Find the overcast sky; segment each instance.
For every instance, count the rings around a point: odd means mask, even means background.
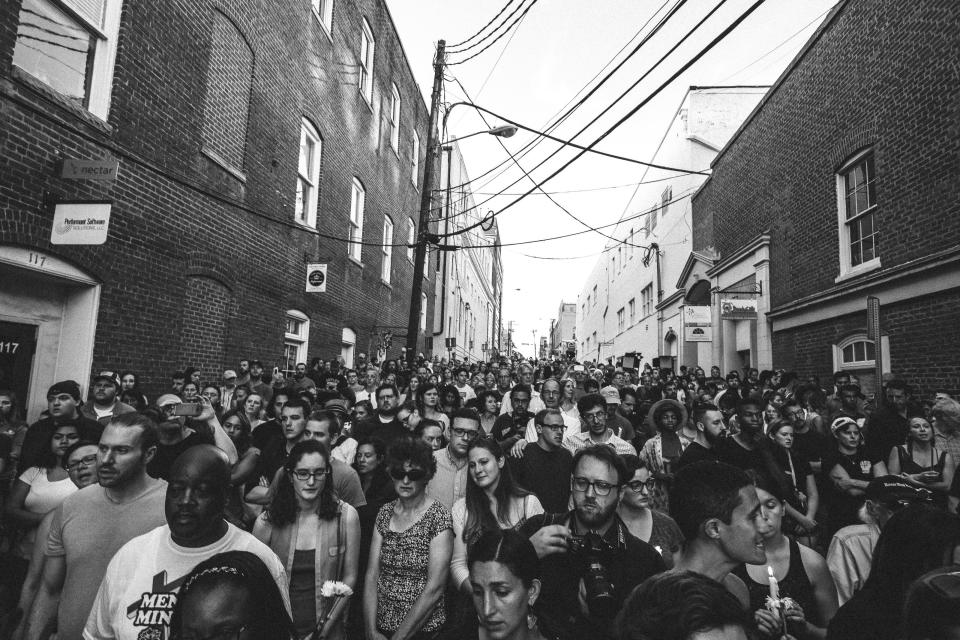
[[[514,19],[535,2],[516,28],[476,58],[456,65],[488,44],[448,57],[447,78],[460,80],[475,103],[523,125],[541,130],[597,80],[624,57],[674,5],[674,0],[514,0],[504,15],[523,2]],[[767,0],[740,26],[597,146],[601,150],[649,162],[688,87],[726,85],[771,85],[825,17],[836,0]],[[504,321],[514,320],[515,340],[525,354],[532,354],[533,338],[545,335],[561,301],[574,302],[607,240],[594,231],[565,239],[502,248],[505,273]],[[507,0],[387,0],[414,74],[427,101],[433,83],[432,61],[437,40],[445,39],[448,47],[473,35],[498,12]],[[586,154],[542,187],[571,213],[594,226],[612,223],[631,212],[630,196],[643,171],[643,166]],[[721,0],[690,0],[598,91],[552,133],[567,140],[610,105]],[[754,0],[727,0],[705,24],[608,112],[574,140],[588,145],[649,95],[753,4]],[[492,137],[479,136],[464,141],[460,148],[472,178],[508,160],[506,165],[473,183],[476,201],[484,211],[498,211],[533,186]],[[581,231],[585,228],[542,194],[531,195],[498,216],[502,243],[508,244]],[[566,149],[534,171],[559,145],[545,140],[518,161],[536,179],[541,181],[577,153]],[[459,106],[450,113],[449,133],[460,137],[488,128],[471,107]],[[522,131],[503,142],[515,155],[536,136]],[[446,103],[467,99],[455,81],[445,83]],[[488,116],[491,127],[502,123]]]

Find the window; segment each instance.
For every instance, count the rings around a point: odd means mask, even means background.
[[[847,371],[861,387],[862,392],[869,397],[877,391],[876,366],[877,350],[875,342],[868,339],[864,333],[860,333],[848,336],[832,346],[833,352],[833,367],[835,371]],[[881,369],[887,374],[890,370],[889,356],[890,352],[888,336],[881,336],[880,343],[882,355]]]
[[[354,359],[356,340],[356,332],[349,328],[345,327],[342,331],[341,350],[341,355],[347,368],[354,368]]]
[[[649,230],[652,232],[656,227],[658,222],[658,203],[655,203],[652,208],[650,216],[649,215],[650,226]]]
[[[666,217],[669,205],[673,198],[672,187],[668,185],[663,191],[661,195],[661,217]]]
[[[361,24],[361,39],[359,61],[360,68],[359,73],[359,90],[368,104],[372,105],[373,81],[373,71],[375,44],[373,33],[368,21],[364,18]]]
[[[841,368],[845,367],[864,368],[874,366],[876,357],[876,350],[874,342],[863,339],[858,339],[845,345],[841,349]]]
[[[312,227],[316,227],[317,200],[319,181],[320,161],[322,144],[319,135],[316,130],[308,120],[302,119],[295,207],[295,220],[299,223]]]
[[[857,155],[840,170],[837,181],[840,236],[841,275],[880,266],[877,247],[876,210],[875,172],[873,153],[868,151]]]
[[[362,254],[362,243],[364,208],[365,192],[359,180],[354,178],[352,185],[351,203],[349,227],[349,234],[348,255],[360,263]]]
[[[636,317],[636,302],[635,298],[629,300],[629,320],[631,325],[635,323]]]
[[[393,234],[393,224],[391,219],[385,215],[383,225],[383,239],[382,250],[381,277],[384,282],[389,284],[391,280],[392,254]]]
[[[622,247],[618,247],[617,252],[617,261],[621,272],[623,269],[623,258]]]
[[[283,373],[290,378],[295,372],[297,364],[306,363],[307,357],[307,343],[309,335],[309,318],[300,311],[288,310],[285,316],[284,349],[284,357],[282,365]]]
[[[641,294],[642,314],[645,317],[653,313],[653,298],[652,283],[642,289]]]
[[[626,309],[622,308],[618,310],[617,315],[618,331],[621,332],[625,329],[625,310]]]
[[[334,0],[313,0],[313,10],[315,15],[325,28],[328,34],[332,34],[332,21]]]
[[[635,234],[634,229],[631,228],[629,232],[629,245],[628,249],[629,257],[631,260],[635,252],[636,247],[635,242]]]
[[[391,147],[399,156],[399,131],[401,107],[401,100],[399,90],[396,84],[392,84],[391,105],[389,116],[389,134]]]
[[[615,255],[611,255],[611,265],[610,270],[611,274],[615,274],[616,272],[617,266],[616,261],[616,257]]]
[[[419,136],[415,130],[412,137],[411,156],[411,180],[414,186],[418,188],[419,180],[419,166],[420,144]]]
[[[593,306],[595,307],[597,303],[598,298],[597,293],[597,285],[593,285]]]
[[[408,246],[406,252],[407,258],[412,264],[415,260],[416,229],[414,219],[411,217],[408,218],[408,227],[407,242]],[[428,262],[425,258],[425,267]],[[425,270],[424,269],[426,275],[426,268]]]
[[[655,225],[654,221],[656,214],[656,206],[654,206],[647,214],[644,220],[644,225],[645,237],[650,235],[652,229]]]
[[[426,332],[427,310],[427,297],[425,293],[421,293],[421,304],[419,324],[419,328],[421,332]]]
[[[20,9],[16,43],[13,52],[13,64],[103,120],[108,119],[121,7],[121,0],[66,0],[60,4],[51,0],[23,0]],[[71,11],[64,11],[60,6],[69,7]]]

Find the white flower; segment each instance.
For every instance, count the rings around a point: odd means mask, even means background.
[[[775,613],[779,611],[781,608],[785,611],[793,609],[799,609],[800,608],[797,602],[793,599],[789,597],[785,597],[780,599],[773,599],[772,597],[768,596],[765,601],[765,605],[768,610]]]
[[[321,595],[328,598],[337,596],[341,597],[345,597],[353,595],[353,590],[345,583],[337,581],[325,581],[321,588]]]

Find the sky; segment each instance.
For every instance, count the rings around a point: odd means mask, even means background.
[[[473,59],[465,60],[494,41],[492,37],[475,48],[453,47],[474,35],[501,10],[507,0],[386,0],[410,64],[428,106],[433,80],[433,60],[437,40],[446,40],[448,51],[443,101],[448,104],[467,99],[503,117],[542,132],[625,58],[679,0],[513,0],[495,25],[520,5],[508,24],[523,16],[511,31]],[[551,133],[556,137],[588,146],[641,103],[648,102],[596,145],[597,150],[649,162],[690,86],[771,85],[827,15],[836,0],[767,0],[705,55],[651,98],[660,86],[754,4],[755,0],[687,0],[633,56]],[[512,204],[535,185],[524,174],[542,182],[579,152],[545,140],[521,156],[519,152],[537,136],[522,130],[502,143],[517,157],[521,170],[492,136],[480,135],[461,142],[460,149],[473,182],[474,198],[481,210],[497,212],[502,245],[585,231],[570,214],[593,226],[609,224],[632,212],[631,195],[645,167],[587,153],[542,186],[567,212],[538,191]],[[571,238],[504,247],[504,322],[513,321],[515,343],[530,356],[541,336],[546,335],[562,301],[573,303],[608,240],[589,230]],[[471,106],[457,106],[450,112],[447,135],[460,137],[489,128]],[[715,12],[660,64],[659,60],[714,8]],[[490,128],[504,123],[487,115]]]

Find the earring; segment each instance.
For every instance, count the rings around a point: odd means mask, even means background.
[[[527,626],[530,630],[534,629],[537,625],[538,620],[537,616],[532,613],[527,613]]]

